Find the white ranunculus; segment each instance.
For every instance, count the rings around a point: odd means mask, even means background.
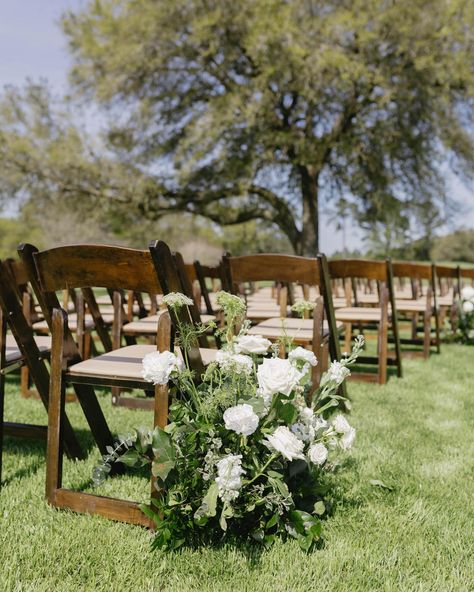
[[[339,444],[342,449],[346,450],[351,448],[354,442],[356,435],[356,431],[353,427],[349,427],[351,428],[346,432],[343,435],[339,442]]]
[[[335,382],[340,385],[350,374],[350,370],[342,363],[337,361],[333,361],[327,373],[327,379]]]
[[[258,393],[267,400],[271,400],[271,398],[274,394],[281,393],[288,396],[297,385],[301,379],[301,374],[291,363],[288,359],[272,358],[270,359],[264,359],[262,364],[259,365],[257,371],[257,377],[259,388]]]
[[[145,355],[142,361],[142,375],[145,380],[154,384],[155,385],[162,385],[167,384],[172,373],[180,371],[183,366],[183,362],[173,352],[167,351],[160,352],[154,351]]]
[[[327,460],[328,454],[328,450],[324,444],[320,443],[316,443],[311,446],[308,451],[308,457],[312,463],[318,466],[322,465]]]
[[[271,342],[267,339],[259,335],[245,335],[238,337],[235,341],[235,350],[237,353],[250,354],[263,354],[267,353],[268,349],[271,345]]]
[[[340,434],[344,434],[348,432],[351,428],[350,424],[348,422],[344,416],[339,414],[333,419],[332,424],[334,428],[335,431]]]
[[[474,309],[474,303],[469,300],[465,300],[462,305],[463,312],[468,314],[472,312]]]
[[[461,291],[461,298],[464,300],[473,300],[474,298],[474,287],[470,286],[465,286]]]
[[[218,496],[224,501],[229,502],[238,497],[240,488],[242,487],[242,483],[241,476],[245,473],[241,465],[242,455],[234,455],[230,454],[216,463],[217,473],[215,480],[218,486]]]
[[[310,364],[312,366],[317,366],[317,359],[313,352],[300,346],[299,346],[289,352],[288,358],[290,362],[295,363],[301,360],[306,364]]]
[[[220,368],[225,372],[234,372],[238,374],[244,373],[248,375],[252,372],[253,366],[253,362],[251,357],[243,354],[235,354],[229,351],[219,350],[216,354],[216,361]]]
[[[285,458],[291,461],[295,459],[304,459],[303,451],[304,445],[286,426],[279,426],[272,435],[267,436],[267,440],[262,441],[270,446],[269,447],[277,451]]]
[[[253,410],[252,406],[245,404],[242,404],[228,408],[224,413],[223,416],[226,428],[244,436],[249,436],[255,432],[259,423],[259,419]]]

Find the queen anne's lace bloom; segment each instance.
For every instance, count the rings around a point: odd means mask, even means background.
[[[265,400],[267,404],[275,393],[280,393],[289,396],[294,388],[298,385],[301,378],[301,374],[288,359],[273,358],[269,359],[264,359],[262,364],[258,366],[257,373],[257,377],[259,388],[258,392]]]
[[[235,406],[229,408],[224,412],[223,417],[226,428],[244,436],[248,436],[254,433],[258,427],[259,419],[253,410],[252,406],[247,404],[243,404]]]
[[[241,476],[246,472],[241,467],[242,455],[233,455],[231,454],[218,461],[216,466],[217,470],[217,476],[215,480],[218,486],[218,496],[225,502],[230,502],[238,497],[242,484]]]
[[[304,445],[286,426],[279,426],[272,435],[267,436],[267,440],[262,441],[273,449],[280,453],[283,457],[291,461],[295,459],[304,459],[303,451]]]
[[[231,373],[232,372],[239,374],[243,373],[248,375],[252,372],[253,366],[253,362],[251,357],[243,354],[235,354],[229,351],[219,350],[216,354],[216,361],[223,372]]]
[[[244,335],[239,337],[235,341],[235,350],[237,353],[250,354],[259,354],[261,355],[267,353],[268,349],[271,345],[271,342],[267,339],[259,335]]]
[[[171,292],[163,296],[163,300],[169,307],[174,308],[178,308],[185,305],[192,305],[193,301],[188,297],[184,294],[179,292]]]
[[[312,463],[318,466],[322,465],[327,460],[328,454],[328,449],[321,443],[316,443],[311,446],[308,451],[308,457]]]
[[[183,362],[173,353],[169,351],[158,352],[158,350],[145,355],[142,361],[142,375],[145,381],[151,382],[155,385],[163,385],[168,383],[171,374],[178,372],[183,368]]]

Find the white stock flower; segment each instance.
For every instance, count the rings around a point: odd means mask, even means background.
[[[461,291],[461,298],[464,300],[473,300],[474,298],[474,287],[470,286],[465,286]]]
[[[474,309],[474,303],[469,300],[465,300],[462,305],[463,312],[468,314],[472,312]]]
[[[328,454],[328,449],[321,443],[316,443],[311,446],[308,451],[308,457],[312,463],[318,466],[322,465],[327,460]]]
[[[356,435],[356,430],[352,427],[350,427],[350,428],[342,437],[339,442],[340,447],[345,450],[350,449],[352,446],[354,442]]]
[[[337,433],[344,434],[350,430],[351,428],[350,424],[348,422],[344,416],[339,414],[332,420],[332,424],[334,428],[334,429]]]
[[[350,374],[350,370],[342,363],[337,361],[333,361],[329,369],[326,374],[326,379],[332,381],[336,382],[339,386]]]
[[[237,353],[250,354],[263,354],[267,353],[268,349],[271,345],[271,342],[267,339],[259,335],[245,335],[238,337],[235,341],[235,350]]]
[[[293,364],[301,360],[306,364],[310,364],[312,366],[317,366],[317,359],[313,352],[300,346],[299,346],[289,352],[288,358]]]
[[[251,357],[243,354],[235,354],[229,351],[219,350],[216,354],[216,361],[222,371],[229,372],[234,372],[238,374],[244,373],[248,375],[252,372],[253,366],[253,362]]]
[[[301,374],[291,363],[288,359],[272,358],[270,359],[264,359],[262,363],[258,366],[257,373],[257,379],[259,387],[258,393],[268,402],[274,394],[281,393],[287,396],[291,394],[292,390],[297,386],[301,378]]]
[[[176,354],[169,351],[158,352],[158,350],[145,355],[142,361],[142,376],[146,381],[151,382],[155,385],[162,385],[167,384],[172,373],[180,371],[183,367],[183,362],[176,355]]]
[[[185,305],[192,305],[193,301],[188,297],[184,294],[179,292],[171,292],[163,296],[163,301],[171,308],[184,306]]]
[[[230,502],[239,496],[239,491],[242,486],[241,476],[245,473],[241,465],[242,455],[234,455],[230,454],[218,461],[216,466],[217,470],[217,477],[214,479],[218,486],[218,494],[221,499],[226,502]]]
[[[255,432],[259,423],[259,419],[253,410],[252,406],[247,404],[242,404],[228,408],[224,413],[223,416],[226,428],[244,436],[249,436]]]
[[[300,459],[304,459],[303,451],[304,445],[286,426],[279,426],[274,433],[268,436],[266,442],[264,439],[263,443],[268,444],[273,449],[280,453],[283,457],[291,461],[297,458]]]

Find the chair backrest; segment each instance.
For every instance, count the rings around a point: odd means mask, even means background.
[[[372,280],[387,283],[389,278],[389,267],[387,261],[380,261],[361,259],[341,259],[328,261],[329,271],[331,279],[349,279],[354,278]]]
[[[227,290],[225,280],[223,277],[223,267],[222,262],[215,266],[202,265],[199,261],[195,260],[194,265],[197,280],[198,280],[202,298],[203,297],[206,308],[208,314],[214,314],[213,307],[210,298],[207,280],[210,280],[212,284],[212,291],[216,291],[218,289]],[[219,283],[219,288],[215,285]]]
[[[464,284],[464,280],[470,280],[470,284],[474,284],[474,268],[460,268],[460,273],[461,283]]]
[[[392,262],[393,276],[399,278],[409,278],[412,284],[413,297],[416,298],[419,296],[423,295],[423,280],[429,286],[426,295],[429,298],[430,293],[433,295],[435,309],[436,307],[436,273],[434,264],[430,264],[410,262]]]
[[[438,281],[438,285],[440,294],[443,295],[448,292],[450,288],[454,288],[453,289],[454,294],[458,294],[460,289],[460,270],[459,266],[447,266],[443,265],[435,264],[435,269],[436,277]]]

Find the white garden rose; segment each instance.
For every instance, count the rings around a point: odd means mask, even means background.
[[[217,477],[214,479],[218,486],[218,494],[221,499],[226,502],[230,502],[239,496],[239,491],[242,486],[241,476],[245,473],[241,465],[242,455],[234,455],[230,454],[217,462]]]
[[[340,447],[344,450],[347,450],[351,448],[355,440],[356,435],[356,431],[353,427],[349,427],[351,428],[346,432],[343,435],[339,442]]]
[[[223,416],[226,428],[244,436],[249,436],[255,432],[259,423],[259,419],[253,410],[252,406],[247,404],[242,404],[228,408],[224,413]]]
[[[229,351],[220,350],[216,354],[216,361],[220,368],[225,372],[234,372],[238,374],[245,374],[249,375],[252,371],[253,367],[253,362],[251,357],[243,354],[235,354]]]
[[[317,359],[313,352],[300,346],[299,346],[289,352],[288,358],[290,362],[295,363],[302,360],[305,364],[309,364],[312,366],[317,366]]]
[[[464,300],[473,300],[474,298],[474,287],[470,286],[465,286],[461,291],[461,298]]]
[[[272,435],[267,436],[267,440],[262,441],[273,449],[280,453],[283,457],[291,461],[295,459],[304,459],[303,451],[304,445],[286,426],[279,426]]]
[[[311,446],[308,451],[308,457],[312,463],[318,466],[322,465],[327,460],[328,454],[328,449],[321,443],[316,443]]]
[[[281,393],[288,396],[297,385],[301,379],[301,374],[291,363],[288,359],[272,358],[270,359],[264,359],[262,363],[258,366],[257,373],[257,378],[259,387],[258,392],[268,402],[274,394]]]
[[[463,312],[468,314],[472,312],[474,309],[474,303],[469,300],[467,300],[463,302],[462,306]]]
[[[142,376],[145,380],[154,384],[155,385],[163,385],[167,384],[172,373],[179,372],[183,367],[183,361],[177,357],[175,353],[168,351],[159,352],[155,351],[145,355],[142,361]]]
[[[244,335],[239,337],[235,341],[235,350],[237,353],[250,354],[259,354],[261,355],[267,353],[268,349],[271,345],[271,342],[267,339],[259,335]]]

